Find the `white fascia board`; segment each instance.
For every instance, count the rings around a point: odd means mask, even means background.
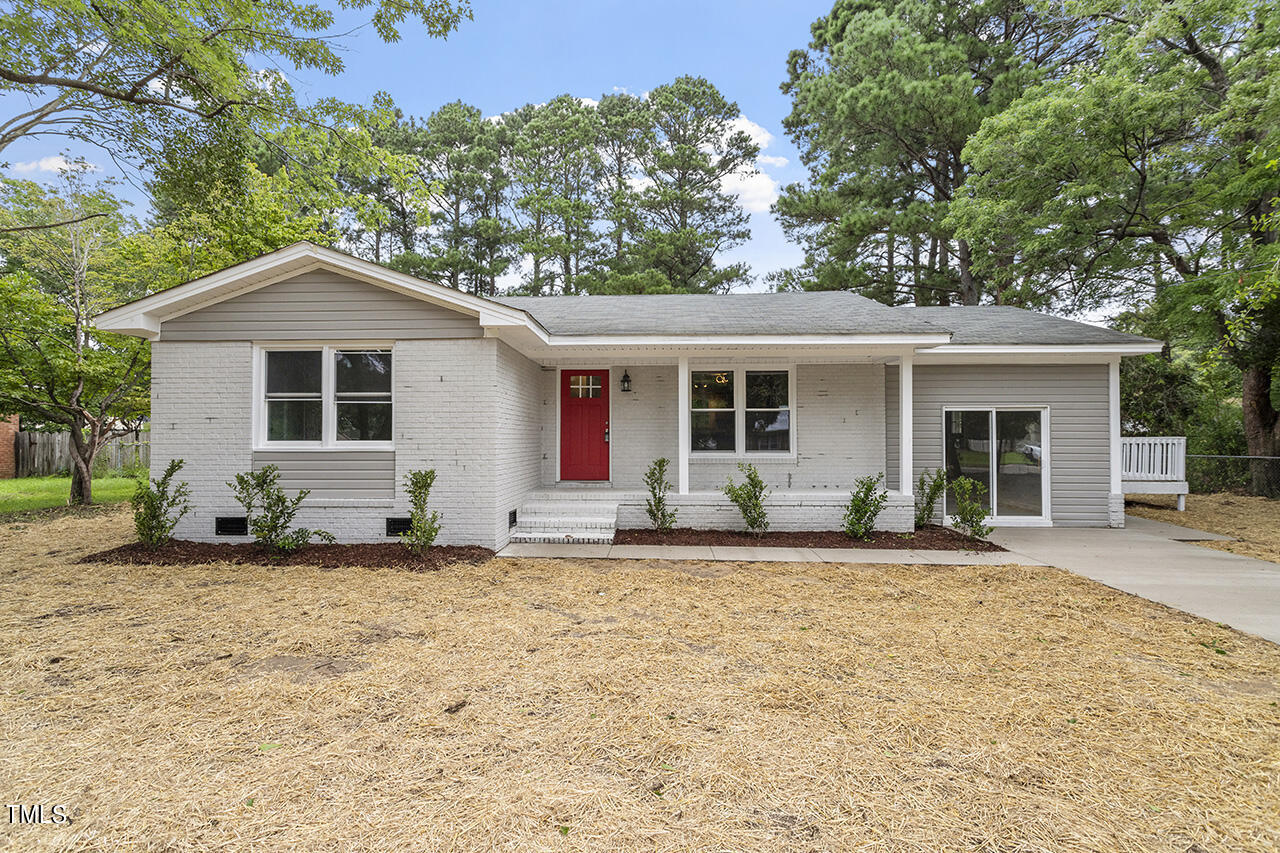
[[[1112,357],[1158,353],[1164,346],[1159,342],[1140,342],[1129,344],[1101,344],[1055,345],[1021,344],[999,345],[949,344],[918,350],[917,357],[931,361],[939,361],[973,357],[986,358],[997,358],[1011,356],[1048,356],[1085,357],[1108,360]]]
[[[798,346],[865,345],[908,347],[932,347],[950,340],[950,334],[930,334],[914,335],[886,334],[812,335],[710,335],[682,336],[660,335],[622,335],[550,336],[548,343],[552,347],[587,346],[650,346],[673,347],[706,346]]]
[[[299,243],[99,314],[94,319],[95,326],[103,330],[154,337],[161,322],[255,290],[319,267],[330,268],[363,281],[478,317],[483,325],[524,326],[545,340],[546,332],[525,311],[427,282],[336,251],[308,243]],[[235,287],[248,279],[251,284]],[[272,277],[272,269],[281,273]]]

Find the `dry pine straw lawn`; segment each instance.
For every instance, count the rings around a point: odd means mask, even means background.
[[[69,566],[82,553],[125,541],[130,520],[120,513],[0,526],[1,800],[72,806],[71,828],[0,825],[0,849],[278,850],[1269,850],[1280,846],[1280,648],[1056,570],[1040,568],[498,560],[422,574],[399,570],[240,566]]]
[[[1202,541],[1195,544],[1280,563],[1280,501],[1255,496],[1226,493],[1192,494],[1187,497],[1186,512],[1176,511],[1176,497],[1165,495],[1132,495],[1125,504],[1127,513],[1196,529],[1235,537],[1239,541],[1229,542]]]

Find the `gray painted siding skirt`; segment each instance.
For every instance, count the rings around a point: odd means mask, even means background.
[[[274,463],[281,471],[281,487],[289,491],[311,489],[310,499],[393,499],[395,492],[395,451],[353,451],[331,450],[291,451],[255,451],[252,456],[252,464],[255,471]]]

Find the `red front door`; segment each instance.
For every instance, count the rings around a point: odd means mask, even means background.
[[[560,480],[609,480],[609,372],[605,370],[581,370],[563,369],[561,376],[560,450]]]

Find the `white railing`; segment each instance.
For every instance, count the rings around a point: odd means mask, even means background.
[[[1121,437],[1121,457],[1122,479],[1128,481],[1184,481],[1186,477],[1186,437]]]

